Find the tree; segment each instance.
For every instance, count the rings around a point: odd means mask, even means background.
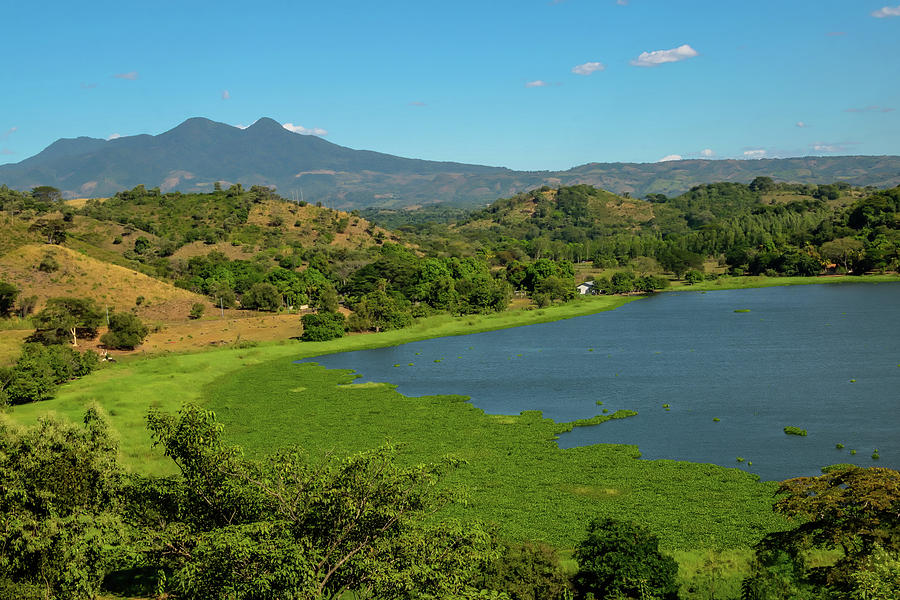
[[[58,219],[40,219],[30,226],[28,230],[40,233],[45,239],[47,244],[62,244],[67,238],[67,234],[70,224]]]
[[[264,311],[277,311],[281,304],[281,296],[275,286],[270,283],[256,283],[245,293],[241,300],[241,307],[245,309],[252,309]]]
[[[304,341],[325,341],[342,337],[346,330],[346,320],[342,314],[334,312],[322,312],[304,315],[301,319],[303,330],[301,339]]]
[[[0,318],[9,316],[12,314],[19,292],[19,290],[12,284],[0,281]]]
[[[692,269],[686,272],[684,276],[685,281],[690,285],[702,282],[704,280],[704,276],[701,271]]]
[[[562,568],[556,551],[552,547],[542,543],[533,543],[527,542],[523,544],[512,544],[503,548],[502,553],[490,566],[485,575],[485,586],[489,589],[506,593],[512,600],[560,600],[569,589],[569,580]]]
[[[597,598],[605,598],[623,596],[631,598],[643,598],[648,591],[655,596],[668,600],[676,600],[678,587],[676,581],[678,567],[673,558],[660,554],[658,538],[636,523],[605,518],[590,521],[586,538],[577,544],[574,556],[579,566],[573,581],[577,592],[583,597],[590,592]]]
[[[321,463],[311,463],[300,449],[286,449],[261,462],[245,459],[241,450],[224,444],[222,427],[211,412],[188,405],[175,416],[151,412],[147,423],[155,444],[160,445],[181,471],[182,478],[143,482],[136,496],[144,499],[135,515],[144,533],[145,564],[166,570],[165,591],[177,591],[178,598],[212,600],[247,600],[265,598],[339,598],[349,589],[362,597],[399,598],[458,598],[475,591],[472,583],[497,554],[490,533],[477,524],[424,524],[425,517],[444,506],[451,498],[438,482],[454,463],[400,468],[394,462],[395,451],[388,447],[339,459],[330,458]]]
[[[104,317],[102,310],[90,299],[66,297],[49,299],[44,309],[34,316],[33,320],[36,327],[34,339],[46,344],[62,343],[65,339],[71,339],[72,345],[77,346],[78,337],[93,339],[97,334]]]
[[[7,371],[6,376],[1,378],[0,385],[4,390],[7,401],[16,404],[46,400],[53,397],[55,385],[86,375],[96,368],[100,359],[94,351],[88,351],[82,354],[70,348],[56,345],[44,346],[40,344],[26,343],[15,365]]]
[[[95,598],[100,590],[100,585],[125,537],[118,509],[122,474],[116,463],[117,447],[105,421],[97,409],[91,407],[85,415],[83,427],[43,417],[34,428],[17,429],[0,419],[0,549],[0,593],[3,597],[86,600]]]
[[[895,554],[900,550],[900,472],[883,468],[863,468],[852,466],[835,470],[818,477],[802,477],[783,481],[776,493],[779,497],[774,506],[775,511],[790,518],[800,520],[801,524],[790,530],[768,534],[757,546],[753,573],[744,585],[748,598],[761,600],[774,597],[781,590],[802,590],[825,586],[834,591],[852,589],[856,572],[863,570],[875,554],[883,550]],[[843,555],[830,567],[810,568],[805,561],[805,554],[812,549],[839,549]]]
[[[847,237],[842,237],[822,244],[821,249],[822,256],[833,262],[840,264],[847,273],[854,270],[855,265],[860,259],[862,255],[864,246],[862,242],[853,238]]]
[[[32,188],[31,194],[33,199],[40,202],[58,202],[62,200],[62,195],[59,189],[54,187],[44,185],[46,186],[39,186]]]
[[[114,313],[110,318],[108,331],[101,338],[101,342],[109,348],[118,349],[133,350],[136,346],[140,345],[149,333],[149,329],[136,315],[129,313]]]

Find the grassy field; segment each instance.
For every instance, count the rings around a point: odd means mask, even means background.
[[[861,283],[877,283],[900,282],[900,274],[885,274],[883,275],[844,276],[796,277],[777,277],[755,276],[723,277],[718,279],[705,281],[692,285],[682,281],[673,281],[671,287],[663,291],[706,291],[732,289],[744,289],[766,287],[801,285],[832,284]]]

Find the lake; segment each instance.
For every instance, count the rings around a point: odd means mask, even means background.
[[[613,311],[549,323],[455,337],[432,339],[393,347],[323,356],[311,360],[326,367],[355,370],[367,381],[391,382],[405,395],[461,394],[469,396],[473,404],[491,414],[516,414],[525,410],[539,410],[556,421],[569,421],[623,409],[637,410],[640,415],[562,434],[558,443],[562,448],[599,443],[638,444],[644,459],[671,459],[713,463],[748,470],[767,480],[819,474],[822,466],[839,463],[900,468],[900,283],[791,286],[727,291],[662,293],[633,302]],[[806,438],[783,433],[787,425],[808,430]],[[881,459],[871,458],[877,448]]]

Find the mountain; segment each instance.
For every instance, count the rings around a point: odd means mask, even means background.
[[[275,186],[284,197],[302,193],[306,200],[341,208],[414,206],[442,202],[471,208],[539,186],[590,184],[621,194],[640,196],[650,193],[676,194],[708,181],[749,181],[758,176],[802,183],[825,183],[840,180],[856,185],[893,186],[900,184],[900,157],[815,157],[755,160],[690,160],[661,163],[591,163],[565,171],[520,172],[504,168],[404,158],[372,151],[348,149],[315,136],[293,133],[267,117],[244,129],[202,118],[190,118],[173,129],[155,136],[139,135],[107,140],[83,137],[58,140],[38,154],[19,163],[0,166],[0,183],[23,191],[39,185],[50,185],[63,190],[66,197],[104,197],[139,185],[186,192],[210,191],[214,183]]]

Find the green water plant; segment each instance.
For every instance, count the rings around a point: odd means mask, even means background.
[[[734,312],[737,313],[748,313],[752,311],[749,309],[735,309]]]
[[[716,417],[714,417],[713,420],[713,422],[720,422],[720,418]]]
[[[850,452],[851,455],[856,455],[857,451],[855,449],[851,449]]]
[[[736,458],[737,462],[741,463],[745,461],[744,457],[739,456],[737,457]]]
[[[880,455],[878,450],[879,449],[875,448],[871,457],[874,460],[878,460],[880,459]]]
[[[836,449],[843,449],[845,447],[844,444],[840,443],[837,443],[836,445]]]
[[[807,436],[808,433],[807,430],[794,426],[788,426],[784,428],[785,434],[792,435],[803,436]]]

